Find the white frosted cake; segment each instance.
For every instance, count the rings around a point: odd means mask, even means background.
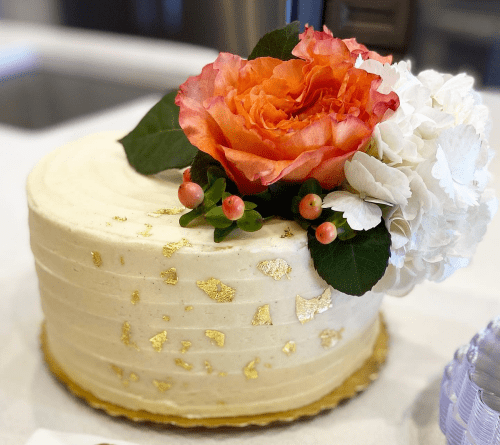
[[[382,295],[369,292],[361,297],[344,295],[328,286],[313,269],[305,232],[292,221],[272,219],[258,232],[251,233],[236,231],[220,244],[213,243],[213,228],[202,225],[187,229],[179,226],[179,215],[184,211],[177,198],[177,190],[183,175],[175,169],[149,178],[130,168],[118,139],[122,135],[107,133],[85,138],[55,151],[42,160],[29,177],[27,187],[30,212],[31,245],[36,262],[45,321],[47,352],[68,379],[100,400],[130,410],[190,418],[234,417],[289,410],[309,404],[329,394],[359,368],[372,355],[380,327],[378,313]]]

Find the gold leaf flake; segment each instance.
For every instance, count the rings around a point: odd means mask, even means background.
[[[161,352],[163,345],[167,340],[167,331],[163,331],[150,338],[149,341],[151,342],[152,346],[157,352]]]
[[[204,365],[206,370],[208,374],[211,374],[213,371],[213,369],[211,365],[208,361],[204,361]]]
[[[219,400],[215,402],[217,403],[215,404],[220,405],[226,405],[226,402],[222,400]]]
[[[342,334],[345,328],[341,328],[339,331],[331,329],[326,329],[322,331],[321,332],[319,336],[321,340],[321,344],[325,349],[330,348],[336,345],[342,338]]]
[[[192,247],[191,243],[187,240],[187,239],[183,238],[181,240],[177,242],[173,242],[163,246],[163,254],[164,256],[169,258],[177,251],[183,247]]]
[[[221,377],[226,377],[228,375],[227,372],[222,371],[218,373],[218,376]]]
[[[160,217],[162,215],[176,215],[181,213],[186,209],[183,207],[175,207],[171,208],[163,208],[156,210],[157,211],[147,213],[147,217],[148,216],[156,218]]]
[[[234,299],[235,293],[235,289],[228,286],[224,284],[219,280],[211,277],[208,281],[196,281],[197,286],[201,289],[212,299],[219,303],[223,303],[230,302]]]
[[[296,343],[293,341],[288,341],[281,350],[288,356],[296,352]]]
[[[186,305],[188,306],[185,306],[184,310],[187,312],[191,311],[195,308],[191,305]]]
[[[120,261],[121,265],[124,265],[125,263],[124,256],[120,256]]]
[[[151,224],[145,224],[146,228],[144,231],[140,232],[138,232],[138,235],[140,235],[144,237],[150,237],[151,235],[150,230],[151,232],[152,226]]]
[[[135,349],[139,351],[139,349],[136,343],[131,341],[130,338],[130,333],[131,327],[129,322],[125,321],[122,326],[121,342],[125,344],[125,345],[134,347]]]
[[[272,364],[268,363],[264,363],[264,367],[269,368],[267,369],[271,369],[272,368]]]
[[[119,377],[122,378],[123,374],[123,369],[115,365],[111,365],[111,368],[114,373]]]
[[[178,280],[177,271],[176,273],[176,268],[173,267],[169,269],[164,271],[160,272],[160,277],[164,279],[164,283],[171,285],[173,285],[177,284]]]
[[[107,225],[105,226],[111,226],[111,223],[109,222],[104,223]]]
[[[172,387],[172,384],[167,382],[161,381],[153,380],[153,384],[155,385],[158,390],[158,391],[162,393],[168,390]]]
[[[137,304],[140,300],[140,295],[138,290],[136,290],[132,293],[131,298],[131,302],[133,305]]]
[[[187,352],[192,345],[193,344],[189,341],[181,341],[182,347],[180,351],[183,354]]]
[[[243,368],[244,374],[247,379],[257,379],[258,377],[258,372],[255,367],[260,361],[260,360],[261,359],[257,358],[256,359],[250,362]]]
[[[185,362],[181,359],[180,358],[176,358],[175,360],[175,364],[178,366],[183,368],[184,369],[189,371],[193,369],[193,365],[189,364]]]
[[[284,232],[285,233],[280,236],[282,238],[289,238],[294,236],[294,235],[290,228],[288,226],[287,228],[285,228]]]
[[[93,262],[96,267],[100,267],[102,264],[102,259],[100,253],[97,251],[93,251],[91,252],[92,260]]]
[[[162,318],[164,321],[170,321],[170,316],[166,315],[163,315]]]
[[[211,343],[216,345],[220,347],[223,347],[225,342],[225,334],[219,331],[215,330],[206,330],[205,333],[206,336],[211,339]]]
[[[135,382],[139,381],[139,376],[135,373],[131,372],[133,373],[130,373],[129,378],[131,381]]]
[[[118,221],[123,222],[127,221],[127,218],[126,217],[114,216],[113,219],[114,220]]]
[[[123,380],[122,383],[124,387],[128,387],[130,382],[127,380]]]
[[[316,314],[324,312],[332,307],[331,298],[331,293],[330,288],[327,288],[321,296],[313,298],[309,300],[303,298],[298,295],[296,297],[296,314],[299,321],[303,324],[312,320]]]
[[[261,325],[273,325],[272,320],[270,314],[269,304],[265,304],[267,305],[259,306],[252,320],[252,325],[256,326]]]
[[[282,277],[286,275],[288,279],[290,279],[289,274],[293,270],[284,259],[276,259],[274,260],[268,260],[262,261],[258,263],[257,268],[265,275],[271,277],[275,280],[281,280]]]

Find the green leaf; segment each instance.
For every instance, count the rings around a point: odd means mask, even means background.
[[[213,207],[220,201],[225,190],[226,182],[225,178],[218,178],[213,184],[205,193],[204,197],[204,201],[203,205],[204,205],[206,211]]]
[[[166,95],[148,112],[131,132],[119,141],[124,147],[130,165],[138,172],[144,174],[153,174],[171,168],[182,168],[190,165],[198,151],[188,140],[178,122],[179,109],[174,102],[177,91],[172,91]]]
[[[241,229],[245,231],[250,232],[258,231],[263,225],[263,220],[261,215],[257,211],[253,210],[245,210],[243,215],[237,222],[237,226]]]
[[[314,266],[321,277],[334,288],[346,294],[360,296],[370,290],[383,276],[387,267],[390,254],[391,238],[383,220],[378,226],[370,230],[357,232],[356,236],[345,241],[338,239],[327,245],[323,245],[317,241],[312,230],[308,230],[308,243]]]
[[[204,207],[200,206],[196,208],[187,213],[182,215],[179,219],[179,223],[181,227],[186,227],[193,221],[197,218],[203,215],[203,208]]]
[[[246,210],[252,210],[256,208],[257,206],[257,204],[248,201],[244,201],[245,209]]]
[[[298,197],[302,198],[309,194],[315,194],[319,196],[321,196],[323,192],[322,188],[318,180],[314,178],[310,178],[305,181],[302,184],[299,190]]]
[[[297,58],[291,54],[293,49],[299,42],[299,33],[300,23],[295,21],[280,29],[275,30],[264,35],[259,41],[247,59],[250,60],[260,57],[273,57],[284,61]]]
[[[229,227],[225,228],[215,228],[214,233],[214,240],[217,244],[218,243],[224,240],[233,230],[237,228],[237,225],[234,221]]]
[[[209,210],[205,215],[207,222],[216,228],[221,228],[221,229],[229,227],[233,222],[227,218],[224,214],[221,206],[217,206]]]

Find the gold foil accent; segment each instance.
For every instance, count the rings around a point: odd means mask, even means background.
[[[183,207],[175,207],[171,208],[163,208],[156,210],[157,211],[147,213],[147,217],[148,216],[156,218],[160,217],[162,215],[176,215],[181,213],[186,209]]]
[[[162,318],[164,321],[170,321],[170,316],[166,315],[163,315]]]
[[[268,363],[264,363],[264,364],[263,366],[269,369],[273,368],[272,367],[272,364]]]
[[[265,304],[267,305],[260,306],[255,313],[251,324],[255,326],[262,325],[273,325],[272,320],[270,314],[269,304]]]
[[[183,354],[187,352],[192,345],[193,344],[189,341],[181,341],[182,347],[180,351]]]
[[[183,247],[192,247],[191,243],[185,238],[182,238],[180,241],[176,242],[168,243],[167,245],[163,246],[163,255],[168,258],[169,258],[177,251]]]
[[[130,383],[128,380],[123,380],[122,383],[124,387],[128,387]]]
[[[281,235],[280,238],[289,238],[294,236],[294,235],[290,228],[288,227],[284,229],[284,234]]]
[[[177,284],[178,280],[177,271],[176,273],[176,268],[173,267],[169,269],[160,273],[160,277],[164,279],[164,283],[171,285],[173,285]]]
[[[115,365],[111,365],[111,368],[114,373],[121,379],[123,376],[123,369]]]
[[[291,273],[292,269],[285,260],[281,259],[277,259],[273,260],[266,260],[262,261],[257,264],[257,268],[265,275],[271,277],[275,280],[281,280],[282,277],[286,275],[287,278],[290,279],[289,273]]]
[[[195,308],[191,305],[186,305],[188,306],[185,306],[184,310],[187,312],[191,311]]]
[[[121,265],[124,265],[125,263],[124,256],[120,256],[120,261]]]
[[[313,298],[309,300],[303,298],[298,295],[296,297],[296,314],[299,321],[303,324],[312,320],[316,314],[324,312],[332,307],[331,297],[331,293],[330,288],[327,288],[321,296]]]
[[[184,369],[189,371],[193,369],[193,365],[189,364],[185,362],[181,359],[180,358],[176,358],[175,360],[175,364],[178,366],[183,368]]]
[[[224,246],[216,247],[215,246],[214,251],[219,251],[232,249],[235,246],[229,245],[231,246]]]
[[[149,237],[153,234],[150,233],[152,228],[152,225],[150,224],[145,224],[146,228],[144,231],[140,232],[138,232],[138,235],[140,235],[144,237]]]
[[[132,293],[131,298],[131,302],[133,305],[137,304],[140,300],[140,295],[138,290],[136,290]]]
[[[123,222],[127,221],[127,218],[125,217],[114,216],[113,219],[114,220],[118,221]]]
[[[111,226],[111,223],[110,222],[106,222],[105,225],[107,226]]]
[[[154,387],[155,386],[158,390],[158,391],[162,393],[168,390],[172,387],[172,384],[164,381],[153,380]]]
[[[97,251],[93,251],[91,252],[92,260],[93,262],[96,267],[100,267],[102,264],[102,259],[100,253]]]
[[[221,377],[225,377],[229,374],[226,372],[222,371],[218,373],[218,376]]]
[[[226,402],[222,400],[219,400],[215,402],[217,403],[215,404],[220,405],[226,405]]]
[[[293,341],[288,341],[281,350],[288,356],[296,352],[296,343]]]
[[[225,303],[230,302],[234,299],[235,295],[235,289],[228,286],[224,284],[219,280],[211,277],[208,281],[196,281],[197,286],[201,289],[212,299],[219,303]]]
[[[94,408],[102,410],[114,417],[123,416],[135,422],[155,422],[159,424],[172,425],[189,428],[202,426],[213,428],[225,426],[244,427],[252,425],[265,426],[277,422],[290,422],[302,417],[309,417],[314,416],[323,411],[335,408],[342,401],[348,400],[363,391],[377,379],[388,354],[389,336],[381,314],[379,320],[380,332],[374,344],[373,352],[357,371],[351,375],[338,387],[320,399],[304,406],[286,411],[234,417],[219,417],[193,418],[170,415],[155,414],[144,410],[131,410],[98,398],[80,386],[67,375],[52,355],[48,345],[45,323],[42,323],[40,338],[41,347],[45,362],[50,371],[71,393],[80,398]],[[164,382],[168,386],[165,390],[169,389],[171,384]]]
[[[122,326],[121,342],[125,344],[125,345],[134,347],[138,352],[140,350],[135,342],[131,342],[130,337],[130,331],[131,327],[129,322],[125,321]]]
[[[257,379],[259,375],[258,376],[258,372],[255,368],[256,364],[260,363],[260,358],[256,358],[256,359],[248,363],[243,369],[244,374],[247,379]]]
[[[129,379],[134,382],[135,382],[139,381],[139,377],[136,373],[132,372],[131,374],[130,372]]]
[[[342,338],[342,334],[344,330],[344,328],[342,328],[338,331],[331,329],[326,329],[321,332],[319,336],[321,340],[321,344],[325,349],[330,348],[336,345]]]
[[[223,347],[225,342],[225,334],[219,331],[215,330],[206,330],[205,333],[206,336],[211,339],[211,343],[216,345],[220,347]]]
[[[151,338],[148,340],[151,342],[152,346],[157,352],[161,352],[163,345],[167,340],[167,331],[164,330]]]
[[[211,365],[208,361],[204,361],[204,365],[207,372],[207,374],[211,374],[213,371],[213,369]]]

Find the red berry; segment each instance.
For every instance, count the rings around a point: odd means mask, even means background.
[[[244,201],[240,197],[236,195],[232,195],[224,199],[222,203],[222,209],[225,216],[230,220],[234,221],[240,219],[243,215],[245,207]]]
[[[309,220],[313,220],[317,218],[321,215],[322,209],[321,204],[322,206],[322,200],[318,195],[314,194],[308,194],[300,200],[299,208],[299,212],[302,217]]]
[[[189,166],[183,173],[183,182],[191,182],[191,169]]]
[[[179,200],[184,206],[188,208],[193,209],[197,207],[202,203],[204,198],[204,194],[203,190],[199,184],[192,182],[183,182],[179,187],[178,192],[178,196]]]
[[[316,232],[316,238],[320,243],[324,244],[328,244],[335,240],[337,236],[337,231],[336,227],[333,223],[329,222],[325,222],[317,227]]]

